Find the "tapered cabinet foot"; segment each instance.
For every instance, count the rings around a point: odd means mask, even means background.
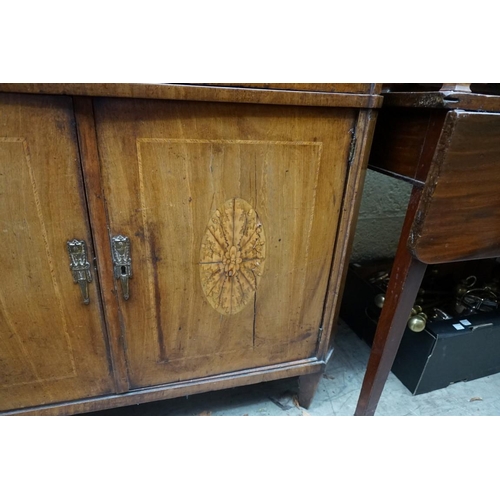
[[[312,373],[314,374],[304,375],[299,377],[299,383],[298,400],[300,406],[307,409],[310,405],[313,399],[320,381],[322,377],[323,372]]]

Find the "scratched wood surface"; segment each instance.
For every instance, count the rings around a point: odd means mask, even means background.
[[[0,392],[0,411],[112,393],[113,387],[109,372],[95,280],[90,284],[90,304],[83,305],[79,287],[73,282],[65,241],[75,238],[86,240],[90,263],[93,255],[84,199],[72,111],[71,99],[66,97],[34,96],[1,94],[0,99]]]
[[[439,109],[437,108],[464,110],[491,112],[500,112],[500,96],[466,92],[440,91],[438,92],[388,92],[384,93],[384,107],[432,108]]]
[[[123,332],[132,387],[147,386],[308,358],[315,354],[344,187],[352,129],[357,117],[357,110],[238,105],[214,103],[167,102],[96,98],[94,104],[103,188],[107,205],[111,235],[122,234],[131,238],[134,275],[130,283],[130,300],[124,301],[117,287],[123,319]],[[232,200],[243,200],[255,213],[265,235],[265,265],[253,297],[239,310],[223,314],[207,299],[202,282],[200,251],[213,214]],[[229,269],[236,270],[237,248],[231,253],[232,244],[222,242],[228,270],[217,268],[220,278],[238,286],[237,278],[244,280],[242,271],[229,276]]]

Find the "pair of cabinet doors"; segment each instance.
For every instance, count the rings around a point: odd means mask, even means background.
[[[86,179],[85,150],[79,142],[73,97],[0,93],[0,411],[119,393],[112,368],[120,357],[127,373],[125,391],[312,357],[316,352],[344,189],[351,133],[358,113],[348,108],[320,108],[108,98],[93,98],[92,126],[96,144],[97,179]],[[129,298],[125,298],[120,279],[102,280],[113,267],[113,255],[94,249],[104,232],[109,240],[120,235],[129,239],[132,277],[128,280]],[[75,284],[67,243],[76,239],[86,242],[87,283]],[[103,200],[107,221],[93,219],[86,202],[91,195]],[[119,343],[108,339],[109,316],[119,317]],[[102,293],[100,282],[112,283],[112,293]],[[84,300],[83,289],[87,288],[89,300]],[[90,192],[97,185],[101,192]]]

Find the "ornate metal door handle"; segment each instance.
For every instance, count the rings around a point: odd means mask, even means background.
[[[120,279],[123,297],[127,301],[130,295],[129,290],[129,280],[132,276],[131,258],[130,249],[130,241],[128,237],[121,235],[111,237],[112,256],[114,267],[114,275],[115,279]]]
[[[78,284],[80,288],[84,304],[89,304],[90,300],[89,298],[88,285],[92,280],[90,265],[87,258],[87,253],[86,244],[84,240],[73,239],[75,240],[67,241],[67,247],[70,259],[70,266],[73,276],[74,283]]]

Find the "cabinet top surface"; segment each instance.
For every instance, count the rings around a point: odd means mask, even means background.
[[[83,95],[101,97],[116,97],[179,100],[233,102],[284,105],[365,108],[380,108],[383,98],[379,95],[381,88],[379,84],[312,84],[308,83],[300,84],[269,84],[161,84],[139,83],[100,83],[96,84],[80,83],[61,84],[57,83],[0,83],[0,92],[14,92],[40,94]]]

